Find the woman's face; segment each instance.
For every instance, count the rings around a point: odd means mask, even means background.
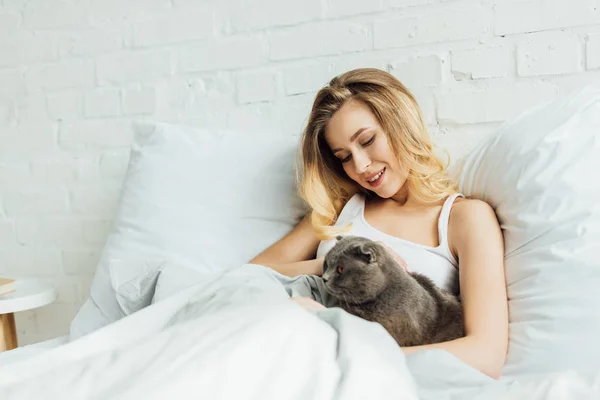
[[[389,198],[400,192],[407,178],[407,173],[401,166],[390,146],[386,136],[376,118],[364,103],[350,99],[332,117],[326,126],[325,133],[325,140],[334,154],[341,162],[344,170],[349,177],[366,189],[375,192],[379,197]]]

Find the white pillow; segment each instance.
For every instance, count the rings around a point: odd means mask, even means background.
[[[94,277],[90,296],[71,324],[71,340],[116,320],[149,304],[161,261],[206,271],[215,271],[240,266],[291,230],[306,212],[305,205],[297,195],[294,170],[297,153],[298,138],[248,132],[211,131],[160,123],[140,123],[135,125],[135,136],[117,214]]]
[[[172,265],[162,271],[156,284],[151,303],[155,303],[161,301],[194,285],[200,281],[206,278],[207,275],[198,270],[177,265]],[[216,277],[220,275],[213,274]]]
[[[590,87],[585,90],[535,108],[502,126],[459,164],[457,177],[461,191],[466,195],[485,200],[494,207],[502,227],[506,245],[505,262],[509,301],[510,337],[508,356],[503,375],[510,378],[529,373],[558,372],[571,370],[600,369],[600,347],[596,343],[600,335],[600,179],[600,87]]]

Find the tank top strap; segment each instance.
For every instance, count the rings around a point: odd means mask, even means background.
[[[356,193],[348,200],[342,209],[339,215],[335,224],[336,226],[345,225],[351,223],[362,210],[364,206],[364,198],[360,193]]]
[[[443,205],[438,221],[438,231],[439,235],[440,245],[444,244],[444,246],[449,252],[448,241],[448,230],[449,218],[451,209],[454,202],[457,197],[466,197],[460,193],[456,193],[447,197]]]

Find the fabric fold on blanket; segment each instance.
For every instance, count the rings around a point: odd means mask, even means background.
[[[46,399],[194,399],[198,398],[268,400],[273,399],[300,400],[409,399],[433,400],[448,399],[498,399],[597,398],[600,391],[600,373],[527,376],[518,380],[496,381],[480,373],[444,350],[426,350],[407,356],[381,325],[358,318],[336,307],[311,312],[289,300],[291,296],[308,296],[327,305],[331,303],[318,276],[286,277],[262,265],[246,264],[238,268],[220,273],[174,271],[161,274],[161,279],[172,277],[175,281],[163,284],[161,299],[143,309],[74,341],[23,360],[0,366],[0,398],[13,400]]]
[[[298,293],[311,286],[300,280],[287,289],[267,267],[247,265],[222,274],[200,274],[197,282],[167,298],[77,340],[28,360],[0,367],[0,397],[15,400],[36,398],[53,399],[107,398],[114,399],[206,398],[217,399],[365,399],[417,399],[416,388],[406,365],[403,353],[381,326],[360,319],[335,308],[311,313],[290,300],[288,290]]]

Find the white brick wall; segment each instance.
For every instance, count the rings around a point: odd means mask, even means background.
[[[237,76],[237,99],[240,104],[245,103],[260,102],[271,101],[275,98],[276,84],[276,74],[267,70],[266,72],[262,72],[242,73]]]
[[[54,277],[60,281],[58,302],[42,309],[17,314],[18,332],[22,345],[65,333],[72,317],[88,295],[92,277],[114,215],[119,189],[126,169],[131,138],[130,121],[144,117],[208,127],[261,128],[280,131],[284,135],[300,133],[316,91],[337,73],[362,66],[386,69],[406,84],[418,98],[435,140],[456,157],[464,153],[501,122],[529,107],[591,82],[600,80],[600,0],[372,0],[311,0],[301,1],[259,0],[90,0],[85,2],[0,0],[0,271]]]
[[[553,75],[575,73],[579,72],[582,68],[581,49],[581,40],[574,34],[569,34],[562,32],[556,34],[553,32],[549,34],[545,33],[541,34],[538,33],[529,35],[529,37],[517,45],[517,71],[519,76],[528,76]]]
[[[453,51],[451,53],[451,71],[456,81],[467,79],[502,78],[507,76],[512,72],[514,63],[510,47],[505,45],[486,47],[480,46],[476,48]]]
[[[596,69],[600,68],[600,34],[595,34],[597,35],[592,35],[588,37],[587,44],[587,68],[591,70],[592,69]]]
[[[490,29],[489,12],[488,8],[474,1],[463,1],[449,5],[441,4],[434,8],[414,9],[405,16],[403,12],[399,12],[399,17],[388,18],[386,14],[382,19],[373,21],[374,37],[374,45],[376,49],[380,49],[445,42],[449,43],[462,40],[477,39],[486,34]]]

